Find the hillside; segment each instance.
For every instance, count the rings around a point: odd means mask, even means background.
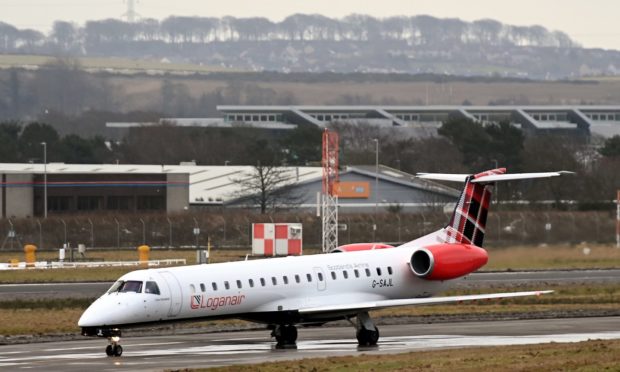
[[[59,20],[48,35],[32,30],[21,30],[0,21],[0,54],[21,54],[72,55],[78,57],[114,57],[209,65],[251,71],[304,72],[390,72],[414,74],[427,73],[473,76],[503,76],[542,79],[560,79],[602,74],[615,75],[620,72],[620,51],[582,48],[562,32],[548,30],[540,26],[512,26],[489,20],[467,22],[456,19],[440,19],[428,16],[396,17],[381,19],[360,15],[352,15],[339,20],[322,16],[296,14],[276,23],[263,18],[234,18],[170,17],[162,21],[150,19],[129,23],[116,20],[89,21],[83,27]]]

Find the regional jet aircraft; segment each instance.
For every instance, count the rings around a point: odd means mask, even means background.
[[[379,332],[368,311],[398,306],[420,305],[537,295],[552,291],[496,293],[491,294],[432,297],[438,293],[444,291],[457,279],[472,273],[487,263],[487,252],[482,248],[492,188],[496,182],[501,181],[559,176],[564,172],[505,174],[505,167],[473,175],[433,174],[419,174],[419,178],[465,182],[464,187],[447,227],[396,247],[372,243],[338,247],[338,253],[153,269],[133,271],[123,276],[85,311],[79,320],[83,335],[109,338],[106,355],[120,356],[123,350],[119,342],[122,329],[183,321],[199,321],[209,319],[238,318],[269,325],[278,348],[296,347],[297,325],[318,326],[330,321],[346,319],[354,325],[359,346],[375,346],[379,339]]]

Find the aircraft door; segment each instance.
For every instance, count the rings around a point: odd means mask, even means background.
[[[315,276],[317,283],[317,287],[318,291],[323,291],[327,288],[326,287],[327,278],[326,278],[322,268],[320,267],[315,267],[313,268],[315,275]]]
[[[171,272],[165,271],[160,273],[165,281],[168,287],[170,296],[170,305],[169,310],[167,315],[170,317],[175,317],[180,313],[182,305],[182,289],[180,284],[177,278]]]

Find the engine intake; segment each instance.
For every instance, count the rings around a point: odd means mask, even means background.
[[[415,276],[429,280],[445,280],[454,279],[468,274],[478,269],[486,264],[488,260],[487,252],[483,249],[474,245],[460,244],[439,244],[418,249],[412,254],[410,262],[410,267]]]

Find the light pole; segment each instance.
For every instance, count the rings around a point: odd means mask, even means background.
[[[47,149],[46,142],[40,142],[43,147],[43,153],[44,173],[44,219],[48,218],[47,217]]]
[[[379,195],[378,180],[378,176],[379,168],[378,170],[379,160],[379,143],[377,138],[373,139],[375,143],[375,199],[374,219],[373,232],[373,240],[374,240],[377,228],[377,221],[378,205]]]

